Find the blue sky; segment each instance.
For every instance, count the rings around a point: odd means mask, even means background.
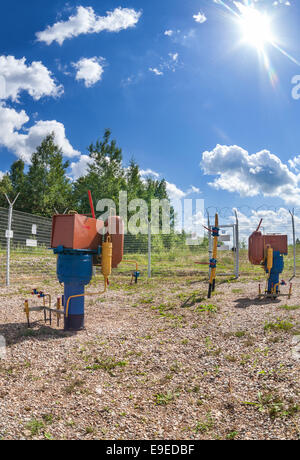
[[[144,171],[149,169],[167,179],[171,196],[204,198],[206,206],[259,206],[265,202],[271,206],[300,207],[299,171],[300,165],[300,132],[299,128],[300,100],[292,98],[292,78],[300,74],[300,47],[299,32],[300,6],[294,0],[277,2],[259,0],[255,2],[224,2],[232,11],[225,7],[220,0],[143,0],[59,1],[43,2],[39,0],[15,1],[2,2],[0,24],[0,76],[5,77],[6,87],[0,94],[0,171],[5,172],[19,155],[29,161],[31,152],[48,130],[57,131],[57,141],[72,164],[71,174],[84,173],[87,146],[101,137],[105,128],[110,128],[123,150],[125,163],[133,156]],[[245,4],[270,18],[273,37],[264,37],[263,47],[259,49],[251,40],[245,41],[244,26]],[[71,24],[74,36],[68,37]]]

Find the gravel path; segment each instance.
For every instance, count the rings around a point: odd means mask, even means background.
[[[131,287],[125,277],[116,277],[104,298],[87,300],[86,330],[77,334],[65,333],[54,326],[44,326],[41,313],[32,314],[33,328],[27,329],[21,306],[29,286],[0,288],[0,335],[4,336],[7,342],[6,357],[0,360],[0,438],[5,439],[218,439],[300,439],[300,383],[299,378],[300,356],[300,289],[295,281],[295,293],[289,301],[286,296],[275,302],[256,300],[257,282],[244,280],[219,285],[211,302],[204,299],[207,285],[196,279],[157,279]],[[49,291],[54,295],[58,295],[57,285],[49,285]]]

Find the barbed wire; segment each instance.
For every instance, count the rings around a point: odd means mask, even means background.
[[[300,208],[298,207],[295,208],[282,206],[276,207],[272,205],[263,204],[255,208],[247,205],[240,206],[226,207],[213,206],[209,206],[205,208],[205,218],[210,217],[210,218],[214,217],[217,212],[221,218],[229,218],[235,216],[235,211],[247,217],[252,217],[254,213],[272,212],[277,213],[282,210],[284,210],[288,213],[292,213],[296,216],[300,216]]]

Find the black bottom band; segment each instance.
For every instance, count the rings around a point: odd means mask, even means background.
[[[208,297],[209,300],[211,298],[212,290],[212,284],[209,284]]]
[[[64,330],[67,331],[80,331],[84,329],[84,315],[69,315],[67,319],[65,316],[64,321]]]

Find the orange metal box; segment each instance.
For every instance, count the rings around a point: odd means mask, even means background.
[[[283,255],[287,255],[288,253],[288,239],[287,235],[264,235],[264,242],[265,246],[270,245],[273,249],[274,251],[278,251]]]
[[[108,235],[110,235],[113,247],[112,266],[113,268],[117,268],[120,263],[121,263],[123,259],[124,249],[124,223],[122,219],[116,216],[111,216],[105,223],[105,227],[107,227]]]
[[[249,261],[254,265],[260,265],[262,262],[264,258],[264,238],[261,232],[256,231],[250,236],[249,241],[248,249]]]
[[[76,214],[74,215],[57,215],[53,216],[52,229],[52,234],[51,247],[55,248],[59,246],[63,246],[69,249],[84,249],[97,250],[98,246],[101,245],[101,237],[100,233],[104,226],[104,222],[100,220],[95,219],[82,215]]]
[[[287,235],[262,235],[262,233],[256,231],[250,236],[249,241],[249,245],[248,249],[249,255],[249,261],[254,265],[259,265],[263,262],[265,255],[265,249],[268,244],[275,251],[279,251],[283,255],[288,255],[288,239]]]

